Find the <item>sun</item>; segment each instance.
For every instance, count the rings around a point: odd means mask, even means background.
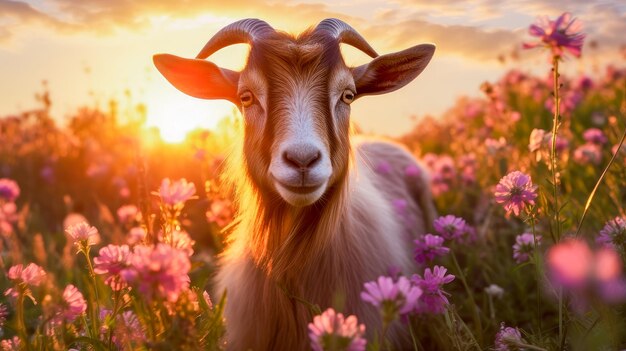
[[[148,100],[147,105],[147,116],[146,127],[157,127],[163,140],[169,143],[180,143],[184,141],[188,133],[196,129],[209,129],[213,131],[221,119],[232,114],[232,104],[222,101],[215,101],[201,100],[190,97],[176,91],[172,92],[170,91]]]

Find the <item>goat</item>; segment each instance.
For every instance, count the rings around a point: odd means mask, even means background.
[[[415,269],[411,255],[412,234],[422,234],[434,215],[434,208],[426,178],[405,176],[404,167],[420,167],[409,152],[389,142],[354,138],[349,117],[351,103],[362,96],[391,92],[407,84],[421,73],[434,54],[434,45],[424,43],[396,53],[380,56],[351,26],[337,19],[327,19],[297,36],[277,31],[260,19],[244,19],[226,26],[210,39],[194,60],[167,54],[154,55],[154,63],[167,80],[184,93],[202,99],[225,99],[237,105],[243,116],[243,140],[227,171],[235,181],[238,216],[228,239],[228,247],[222,255],[216,284],[219,291],[228,291],[228,300],[225,312],[228,350],[303,350],[308,348],[307,324],[312,319],[308,303],[330,308],[341,295],[344,312],[357,315],[371,332],[382,325],[378,311],[362,302],[359,296],[363,283],[384,275],[392,265],[408,273]],[[221,68],[205,59],[221,48],[238,43],[249,43],[251,48],[245,67],[239,72]],[[341,55],[339,43],[351,45],[374,58],[367,64],[349,69]],[[395,211],[392,202],[397,199],[403,199],[404,216]],[[388,334],[393,341],[405,338],[399,329]],[[393,166],[378,173],[373,169],[382,162]]]

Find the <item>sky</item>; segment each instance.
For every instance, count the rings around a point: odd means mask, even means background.
[[[620,52],[626,44],[626,2],[599,0],[540,1],[536,0],[438,0],[310,0],[305,1],[201,0],[172,1],[168,0],[0,0],[0,117],[37,107],[34,95],[42,90],[42,80],[46,81],[51,94],[54,115],[62,122],[81,105],[107,107],[110,99],[117,99],[123,103],[145,103],[148,110],[148,123],[159,127],[163,133],[175,140],[194,127],[211,128],[222,117],[232,113],[234,107],[227,102],[200,100],[186,96],[168,84],[153,66],[151,56],[156,53],[169,53],[185,57],[194,57],[213,34],[226,25],[242,18],[254,17],[263,19],[275,28],[294,33],[315,25],[325,18],[334,17],[344,20],[361,33],[380,54],[395,52],[422,43],[437,44],[436,53],[426,70],[414,81],[402,89],[386,95],[365,97],[352,104],[352,118],[364,132],[397,136],[412,129],[416,117],[441,115],[460,96],[478,96],[481,82],[494,80],[513,67],[541,74],[547,67],[545,55],[537,51],[521,51],[521,42],[533,40],[527,33],[528,26],[541,16],[556,17],[567,10],[582,21],[587,37],[582,59],[568,62],[569,69],[574,73],[594,74],[593,69],[608,62],[625,61]],[[248,46],[241,44],[220,50],[209,59],[225,68],[242,69]],[[369,57],[345,45],[342,49],[348,65],[368,63]],[[509,59],[514,52],[520,59],[515,61]]]

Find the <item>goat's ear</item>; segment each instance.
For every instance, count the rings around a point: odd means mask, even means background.
[[[237,94],[237,87],[240,73],[222,68],[208,61],[197,59],[188,59],[168,54],[158,54],[153,56],[153,61],[156,67],[165,78],[175,87],[184,93],[197,98],[206,99],[223,99],[228,100],[238,105],[240,104]]]
[[[377,57],[370,63],[353,68],[352,71],[356,87],[357,96],[381,94],[387,93],[398,89],[408,84],[422,72],[432,58],[435,50],[435,46],[431,44],[421,44],[402,51]]]

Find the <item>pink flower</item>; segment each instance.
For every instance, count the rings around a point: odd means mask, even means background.
[[[550,249],[547,255],[547,261],[550,272],[553,279],[557,284],[567,287],[578,287],[585,284],[589,276],[592,262],[593,262],[593,253],[585,242],[580,240],[570,239],[561,242]]]
[[[596,128],[590,128],[586,130],[585,130],[583,134],[583,137],[586,142],[597,145],[601,146],[607,143],[608,139],[605,135],[600,129]]]
[[[521,263],[527,261],[532,253],[534,252],[534,238],[532,233],[524,233],[516,237],[516,242],[513,246],[513,257],[517,263]],[[538,246],[542,238],[541,236],[536,236]]]
[[[4,326],[8,315],[8,310],[6,305],[1,303],[0,304],[0,328],[1,330]]]
[[[442,290],[443,284],[447,284],[451,282],[455,279],[455,275],[446,275],[447,269],[441,266],[434,266],[431,272],[431,268],[426,268],[423,277],[417,274],[413,275],[412,280],[414,284],[421,288],[423,292],[416,305],[416,311],[420,313],[441,314],[445,312],[445,309],[449,302],[446,296],[448,294]]]
[[[617,217],[613,219],[606,222],[604,227],[600,230],[599,235],[595,241],[599,244],[606,245],[614,247],[623,247],[626,243],[626,219],[623,217]]]
[[[162,200],[165,204],[174,207],[182,207],[186,201],[194,197],[196,190],[194,183],[187,182],[187,180],[183,178],[175,182],[173,182],[168,178],[163,179],[158,193]]]
[[[444,256],[451,250],[443,245],[445,239],[439,236],[430,234],[425,235],[420,237],[413,242],[417,245],[414,251],[414,257],[417,263],[424,263],[432,260],[438,256]]]
[[[125,205],[120,207],[117,211],[117,215],[120,222],[124,224],[129,223],[131,223],[139,218],[141,214],[140,213],[138,209],[135,205]]]
[[[360,295],[362,300],[380,308],[383,313],[391,319],[395,318],[398,314],[405,315],[414,310],[417,299],[422,295],[422,290],[412,284],[406,277],[402,276],[398,278],[397,283],[390,277],[380,276],[377,280],[365,283],[364,288]]]
[[[446,215],[438,218],[433,222],[433,226],[436,232],[448,240],[453,240],[459,238],[463,235],[466,225],[465,220],[459,217],[456,217],[452,215]]]
[[[159,240],[171,246],[176,249],[183,250],[189,256],[193,255],[194,252],[193,247],[195,243],[191,238],[187,232],[182,230],[175,230],[167,237],[167,241],[163,236],[162,232],[159,232]]]
[[[76,246],[81,247],[91,246],[100,243],[100,236],[98,230],[94,227],[85,222],[80,222],[69,227],[65,229],[65,231]]]
[[[39,266],[33,263],[30,263],[24,268],[22,264],[15,265],[10,268],[8,274],[9,279],[19,283],[24,283],[33,287],[38,286],[43,282],[46,276],[46,272]]]
[[[36,304],[35,300],[29,287],[35,287],[40,285],[46,278],[46,272],[39,266],[33,263],[29,263],[25,268],[22,264],[18,264],[11,267],[7,275],[9,279],[13,281],[14,285],[13,287],[6,290],[4,294],[11,297],[16,298],[21,294],[28,297]]]
[[[94,273],[106,276],[104,283],[110,286],[113,291],[118,291],[125,287],[126,287],[126,282],[121,279],[120,274],[123,270],[127,268],[129,264],[130,254],[130,248],[126,245],[119,246],[115,245],[109,245],[99,250],[99,256],[94,258]]]
[[[18,351],[22,350],[21,339],[17,336],[15,336],[11,339],[7,339],[0,341],[0,350],[5,351]]]
[[[561,15],[554,21],[550,20],[546,17],[541,18],[534,24],[530,26],[529,33],[533,36],[540,38],[540,42],[532,43],[524,43],[523,47],[527,49],[536,47],[542,45],[551,49],[553,55],[561,57],[564,55],[564,50],[566,50],[576,57],[580,57],[583,43],[585,35],[578,32],[582,29],[582,24],[576,19],[571,19],[571,14],[566,12]]]
[[[506,149],[507,143],[505,137],[501,137],[498,139],[487,138],[485,141],[485,145],[487,152],[491,155],[495,155],[501,152]]]
[[[116,316],[114,321],[111,326],[112,330],[112,340],[119,349],[125,349],[130,345],[132,349],[139,348],[146,338],[145,333],[135,313],[131,311],[124,311]],[[103,308],[100,312],[100,319],[102,320],[111,319],[111,311]],[[109,331],[109,326],[104,323],[100,331],[102,335],[107,335]]]
[[[500,331],[496,334],[495,341],[495,351],[511,351],[520,349],[516,344],[523,342],[523,340],[520,331],[516,328],[509,327],[505,327],[504,321],[501,325]]]
[[[495,199],[497,203],[502,204],[507,213],[508,214],[512,212],[519,216],[520,212],[524,210],[529,206],[534,205],[537,196],[536,192],[537,186],[532,185],[531,177],[519,171],[515,171],[508,174],[502,178],[496,187],[495,194]]]
[[[14,180],[6,178],[0,178],[0,200],[11,202],[15,201],[20,194],[20,189],[18,185]]]
[[[576,162],[583,165],[588,164],[599,165],[602,159],[602,151],[600,146],[596,144],[585,143],[574,150],[574,155],[573,157]]]
[[[159,243],[155,247],[149,246],[136,246],[133,253],[130,256],[130,266],[121,271],[122,278],[137,288],[141,294],[149,300],[157,298],[163,298],[170,302],[175,302],[180,294],[184,291],[188,289],[190,280],[188,274],[191,267],[189,257],[185,251],[174,248],[166,244]]]
[[[227,199],[217,199],[212,201],[206,213],[206,218],[209,223],[214,223],[220,227],[224,227],[232,221],[234,213],[231,201]]]
[[[63,293],[63,299],[66,305],[64,307],[63,312],[63,316],[67,322],[71,323],[77,318],[86,312],[87,306],[86,301],[81,293],[75,286],[70,284],[65,289]]]
[[[311,346],[314,351],[335,350],[358,351],[364,351],[366,346],[366,340],[363,336],[365,332],[365,325],[359,324],[356,316],[351,315],[346,318],[340,313],[336,313],[334,309],[329,308],[320,315],[315,316],[312,323],[308,325]]]
[[[541,129],[533,129],[530,135],[530,138],[528,147],[530,152],[535,152],[540,150],[544,142],[545,136],[550,133],[547,133],[545,130]]]
[[[134,245],[140,243],[144,240],[147,235],[147,233],[145,229],[141,227],[135,227],[131,228],[127,236],[126,240],[129,245]]]

